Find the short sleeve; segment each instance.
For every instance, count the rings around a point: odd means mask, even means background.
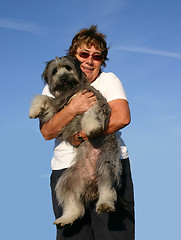
[[[124,99],[128,101],[127,98],[125,91],[121,82],[119,78],[114,74],[110,72],[111,73],[101,73],[101,74],[98,79],[91,84],[93,86],[102,93],[102,94],[107,100],[109,102],[113,100],[120,99]]]

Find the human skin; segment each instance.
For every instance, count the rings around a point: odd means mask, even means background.
[[[102,61],[97,61],[92,58],[92,54],[95,54],[102,55],[101,51],[97,50],[94,46],[92,46],[89,48],[88,49],[84,43],[82,46],[77,48],[77,54],[75,55],[76,57],[81,63],[80,67],[82,71],[83,71],[90,82],[90,83],[94,81],[97,77],[99,74],[102,63]],[[89,57],[85,59],[86,58],[81,58],[79,55],[80,52],[86,52],[90,54],[90,56]]]

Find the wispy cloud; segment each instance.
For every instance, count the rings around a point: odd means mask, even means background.
[[[99,10],[99,14],[106,16],[110,15],[111,14],[116,14],[121,8],[125,6],[126,2],[125,0],[106,0],[105,2],[104,0],[104,4],[101,7],[101,13]]]
[[[154,49],[147,47],[130,46],[120,46],[115,48],[121,51],[135,52],[140,53],[146,54],[157,55],[168,57],[177,58],[181,59],[181,54],[179,53],[166,51],[162,50]]]
[[[41,34],[40,28],[35,24],[33,23],[26,23],[15,20],[5,19],[0,19],[0,28],[12,29],[22,31],[29,32],[35,34],[39,34],[37,35]]]

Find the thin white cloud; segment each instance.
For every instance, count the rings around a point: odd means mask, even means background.
[[[119,11],[122,7],[124,7],[126,3],[125,0],[107,0],[103,2],[105,3],[101,6],[101,12],[99,9],[99,14],[101,14],[105,16],[107,16],[111,14],[116,14],[118,10]]]
[[[12,29],[22,31],[29,32],[35,34],[39,34],[37,35],[41,34],[40,29],[36,24],[32,23],[26,23],[15,20],[5,19],[0,19],[0,28]]]
[[[134,52],[146,54],[157,55],[168,57],[177,58],[181,59],[181,55],[180,53],[165,51],[156,49],[148,48],[150,47],[145,47],[129,46],[121,46],[117,47],[118,50],[123,51]]]

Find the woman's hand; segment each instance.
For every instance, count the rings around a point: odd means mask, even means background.
[[[76,133],[72,136],[67,139],[71,145],[73,145],[75,147],[79,146],[83,141],[88,140],[88,138],[84,131],[80,131],[82,132],[78,132]]]
[[[87,90],[83,90],[83,91],[78,93],[75,97],[72,98],[69,104],[69,108],[75,115],[84,113],[85,112],[90,108],[91,108],[96,101],[96,98],[92,92],[87,92]]]

